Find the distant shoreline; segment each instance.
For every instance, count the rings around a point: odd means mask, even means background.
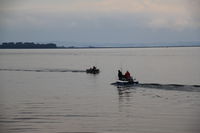
[[[58,46],[54,43],[50,43],[44,44],[29,42],[16,42],[18,43],[12,42],[5,42],[0,45],[0,49],[104,49],[121,48],[165,48],[182,47],[200,47],[200,45],[170,45],[158,46],[160,45],[141,46],[71,46],[67,47],[63,46]]]
[[[136,47],[76,47],[70,48],[72,47],[59,48],[59,47],[56,49],[105,49],[120,48],[165,48],[180,47],[200,47],[200,46],[144,46],[138,47],[140,46]]]
[[[141,47],[72,47],[74,48],[68,47],[63,47],[49,48],[48,47],[44,48],[10,48],[12,47],[8,48],[1,48],[0,46],[0,49],[114,49],[114,48],[118,49],[123,48],[121,49],[130,48],[174,48],[178,47],[176,48],[180,47],[178,48],[185,47],[200,47],[200,46],[145,46]]]
[[[51,43],[43,44],[39,43],[29,42],[15,42],[17,43],[13,42],[5,42],[0,45],[0,49],[46,49],[59,48],[55,45],[57,44]]]

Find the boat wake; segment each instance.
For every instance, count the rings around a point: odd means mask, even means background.
[[[17,71],[32,72],[86,72],[86,70],[80,70],[66,69],[0,69],[0,71]]]
[[[174,84],[164,84],[148,83],[143,83],[138,85],[140,86],[138,87],[148,88],[152,88],[159,89],[168,90],[183,91],[198,92],[200,92],[200,85],[190,85]]]
[[[116,83],[111,83],[111,85],[117,86],[119,88],[131,88],[129,89],[134,88],[146,88],[157,89],[168,90],[181,91],[196,92],[200,92],[200,85],[191,85],[175,84],[167,84],[151,83],[145,83],[133,84],[121,85],[123,84],[118,84],[118,82],[114,82]]]

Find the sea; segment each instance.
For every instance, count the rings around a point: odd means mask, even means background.
[[[0,49],[0,132],[3,133],[199,133],[200,131],[200,65],[200,47],[163,47],[159,48],[101,48],[79,49]],[[139,85],[120,85],[115,84],[118,80],[117,73],[120,69],[124,74],[127,70],[135,80],[139,81]],[[95,66],[100,70],[100,74],[91,74],[84,72],[89,68]]]

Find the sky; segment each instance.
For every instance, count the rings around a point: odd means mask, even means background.
[[[200,41],[200,0],[0,0],[0,41],[12,41],[16,42],[18,41],[49,42],[53,41],[80,42],[115,43],[135,43],[139,42],[141,43],[189,41]]]

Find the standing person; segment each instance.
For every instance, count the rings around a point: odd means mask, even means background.
[[[122,72],[119,70],[118,71],[118,79],[121,80],[122,80],[123,76]]]

